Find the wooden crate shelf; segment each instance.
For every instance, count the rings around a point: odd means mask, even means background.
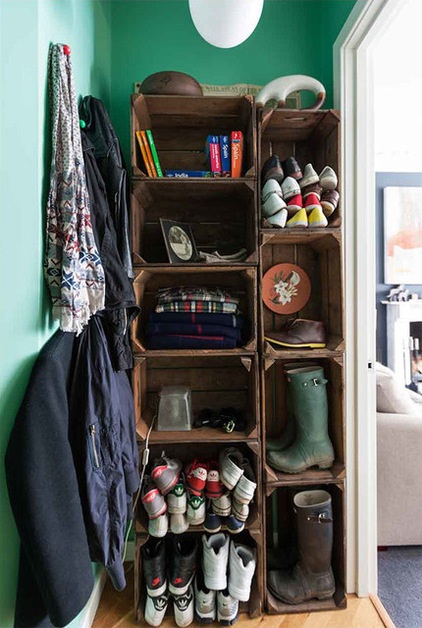
[[[261,267],[261,278],[271,268],[277,264],[284,263],[292,263],[297,265],[305,271],[311,281],[311,295],[304,307],[293,316],[300,318],[322,321],[326,331],[328,351],[342,351],[344,347],[344,329],[342,256],[341,237],[339,230],[327,232],[322,231],[321,235],[317,234],[307,239],[300,239],[299,234],[294,234],[284,242],[281,234],[269,239],[260,247]],[[266,333],[278,331],[292,315],[284,315],[276,313],[267,308],[260,298],[260,329],[263,352],[272,355],[284,354],[285,349],[280,349],[264,340]]]
[[[254,546],[256,550],[256,569],[252,582],[250,598],[248,602],[239,602],[239,614],[246,614],[251,618],[258,618],[261,614],[264,595],[263,582],[264,549],[262,535],[254,530],[245,530],[231,537],[235,542],[243,543],[249,545]],[[148,535],[141,532],[136,534],[135,541],[135,621],[142,622],[144,618],[144,611],[146,596],[145,586],[143,580],[143,575],[140,550],[142,546],[148,539]],[[170,601],[166,617],[172,617],[172,603]],[[192,532],[200,535],[204,533],[202,529],[192,529]]]
[[[264,474],[265,490],[267,495],[271,495],[276,488],[283,486],[304,486],[335,483],[345,478],[345,465],[336,461],[332,468],[326,470],[310,469],[298,474],[289,474],[277,471],[271,468],[268,464],[264,462]]]
[[[195,444],[194,448],[190,447],[184,442],[179,441],[171,444],[171,457],[181,460],[184,469],[185,465],[196,459],[200,461],[218,461],[220,452],[229,446],[234,446],[240,450],[244,456],[248,458],[252,466],[257,482],[257,487],[252,501],[249,506],[250,512],[248,519],[246,523],[246,527],[252,534],[253,530],[260,537],[262,530],[263,519],[262,508],[263,499],[262,492],[262,483],[259,481],[262,475],[261,454],[261,445],[258,440],[252,441],[242,441],[227,443],[208,442],[203,441]],[[145,533],[147,526],[147,519],[141,501],[138,501],[138,510],[136,516],[136,529]],[[159,458],[164,448],[163,444],[151,443],[149,445],[150,452],[149,458],[151,464],[155,458]],[[196,531],[203,531],[202,526],[190,526]],[[141,454],[145,444],[140,444],[140,455]],[[239,535],[233,535],[234,539]]]
[[[267,575],[267,570],[276,569],[280,566],[286,567],[294,557],[293,551],[295,534],[295,524],[293,508],[293,495],[299,491],[315,488],[317,485],[298,485],[279,488],[270,496],[266,500],[266,528],[267,550],[265,557],[264,573],[266,593],[266,609],[269,614],[287,614],[340,609],[346,607],[345,583],[345,568],[346,564],[345,547],[345,520],[346,516],[345,503],[345,483],[341,481],[335,484],[318,483],[318,488],[323,489],[330,493],[332,498],[333,520],[333,542],[332,565],[336,586],[336,590],[332,599],[320,601],[316,599],[299,604],[291,605],[278,600],[266,587]],[[277,538],[278,548],[273,542]]]
[[[256,301],[257,281],[257,269],[246,266],[224,267],[205,266],[200,268],[169,265],[165,268],[152,266],[145,268],[135,268],[134,288],[137,303],[141,306],[141,312],[132,325],[132,337],[135,353],[144,353],[147,349],[145,338],[145,331],[148,313],[155,310],[157,290],[161,288],[176,286],[195,286],[220,287],[239,298],[239,308],[245,318],[244,342],[241,348],[245,351],[255,351],[257,347],[257,305]],[[202,352],[197,355],[212,355],[212,351],[208,350],[206,354]],[[239,351],[232,349],[231,354],[236,355]],[[150,350],[151,355],[156,352],[154,350]],[[191,350],[196,352],[201,350]]]
[[[262,358],[262,377],[261,382],[263,450],[264,481],[268,484],[266,488],[267,492],[272,491],[276,486],[324,482],[334,482],[344,478],[345,474],[345,437],[343,357],[312,359],[319,366],[323,367],[325,376],[328,380],[327,388],[328,410],[328,429],[330,438],[334,448],[335,460],[332,468],[325,470],[311,468],[299,474],[289,474],[274,470],[266,461],[265,443],[267,438],[273,438],[282,433],[286,422],[286,404],[287,382],[283,370],[286,363],[291,361],[284,359]],[[304,363],[308,360],[297,360]]]
[[[326,165],[333,167],[341,181],[340,144],[340,116],[338,111],[256,110],[253,97],[230,97],[148,96],[140,94],[131,98],[131,124],[132,174],[131,205],[132,251],[135,270],[134,289],[141,313],[131,327],[135,362],[133,382],[138,442],[141,456],[157,406],[157,394],[163,385],[186,384],[192,391],[194,417],[205,406],[217,411],[228,405],[242,410],[246,420],[245,430],[229,434],[206,427],[183,432],[160,432],[153,429],[149,434],[150,462],[165,450],[169,456],[181,459],[184,464],[194,459],[214,460],[225,447],[236,446],[251,460],[259,483],[244,532],[232,537],[241,543],[243,537],[256,545],[258,560],[250,603],[242,604],[240,610],[259,617],[264,603],[269,614],[309,612],[345,607],[345,499],[346,461],[344,403],[344,341],[342,197],[338,206],[325,229],[269,229],[260,216],[261,165],[272,154],[283,160],[294,155],[302,169],[310,162],[319,174]],[[294,528],[292,494],[307,487],[324,488],[332,494],[334,521],[333,569],[337,588],[333,600],[291,606],[275,599],[267,589],[267,562],[275,556],[280,543],[287,541]],[[146,342],[146,326],[149,312],[155,310],[157,289],[173,286],[219,286],[240,298],[240,309],[247,322],[243,345],[234,349],[150,350]],[[284,363],[314,361],[324,368],[328,382],[329,434],[336,454],[332,469],[309,469],[299,475],[276,472],[265,461],[265,440],[281,432],[285,423],[286,389],[283,367]],[[288,318],[269,311],[261,300],[261,280],[268,268],[283,262],[298,264],[311,280],[311,297],[295,317],[323,321],[328,338],[324,349],[283,349],[264,340],[265,333],[279,331]],[[197,178],[191,179],[153,178],[146,176],[134,131],[151,128],[163,169],[206,169],[204,146],[207,134],[225,134],[241,129],[245,139],[244,165],[241,178]],[[243,262],[226,264],[169,264],[160,225],[160,218],[190,223],[198,250],[229,254],[246,247],[247,259]],[[139,547],[148,539],[146,514],[139,503],[136,522],[135,595],[136,620],[143,620],[144,589]],[[203,526],[190,526],[189,533],[204,534]]]
[[[340,116],[338,111],[334,110],[302,111],[279,109],[265,113],[261,108],[258,112],[258,172],[260,173],[263,164],[270,155],[278,155],[282,161],[293,154],[303,170],[306,164],[311,163],[318,174],[322,171],[325,166],[331,166],[337,174],[340,182],[341,177],[340,148]],[[342,207],[341,190],[339,186],[340,201],[335,211],[329,219],[329,224],[341,225],[342,219]]]
[[[233,97],[205,97],[144,95],[140,94],[131,97],[131,152],[132,174],[134,178],[141,178],[146,176],[135,134],[138,130],[151,129],[163,172],[168,169],[208,170],[204,151],[205,141],[208,134],[228,134],[239,129],[244,134],[244,160],[242,176],[253,179],[256,175],[256,117],[254,100],[251,96]]]
[[[159,218],[178,221],[190,224],[198,252],[212,253],[217,250],[221,254],[232,254],[244,247],[248,253],[245,262],[225,263],[224,266],[233,266],[258,265],[258,252],[255,184],[250,181],[228,179],[197,181],[168,179],[163,187],[161,179],[134,181],[132,192],[132,228],[133,260],[135,265],[152,264],[168,264],[168,258]],[[198,267],[209,266],[206,262],[198,262]]]
[[[153,418],[157,410],[158,394],[162,386],[173,385],[186,385],[191,389],[193,414],[196,419],[202,409],[207,408],[217,412],[226,407],[232,407],[241,412],[245,420],[245,429],[240,432],[234,431],[228,434],[220,430],[204,427],[181,432],[152,430],[150,434],[150,443],[159,443],[171,445],[181,440],[187,443],[206,442],[221,442],[226,443],[257,439],[260,433],[259,366],[257,356],[253,354],[247,356],[189,356],[179,357],[176,362],[173,357],[136,357],[133,372],[133,380],[137,433],[140,440],[145,440]]]

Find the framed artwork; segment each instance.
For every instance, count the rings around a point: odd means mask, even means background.
[[[389,284],[422,284],[422,187],[385,187],[383,191],[384,199],[384,283]]]
[[[190,263],[198,261],[198,254],[191,228],[189,224],[160,218],[160,222],[168,256],[170,263]]]

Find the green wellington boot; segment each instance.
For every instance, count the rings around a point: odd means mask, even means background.
[[[290,604],[298,604],[315,598],[322,600],[331,598],[335,591],[335,583],[331,565],[333,541],[333,526],[331,496],[326,490],[310,490],[297,493],[294,498],[294,503],[297,514],[299,557],[298,561],[291,571],[274,570],[268,572],[268,588],[277,599]]]
[[[289,389],[292,395],[294,415],[296,419],[296,438],[294,442],[289,448],[282,451],[273,451],[268,453],[267,462],[274,469],[288,473],[299,473],[315,465],[322,469],[330,468],[334,460],[334,450],[328,434],[328,408],[326,388],[327,381],[324,377],[323,367],[306,367],[288,371],[288,376],[290,380]]]
[[[296,428],[291,393],[289,390],[289,382],[287,382],[286,395],[286,425],[284,430],[279,437],[266,439],[266,452],[277,451],[281,451],[288,448],[293,444],[296,434]],[[316,363],[298,362],[293,363],[286,363],[283,368],[284,377],[286,376],[290,370],[302,367],[317,367]]]

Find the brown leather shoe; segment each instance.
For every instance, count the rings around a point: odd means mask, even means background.
[[[271,155],[265,162],[262,167],[261,172],[261,182],[262,186],[270,179],[275,179],[280,185],[284,178],[284,173],[280,159],[277,155]]]
[[[302,172],[300,167],[298,163],[294,157],[290,155],[286,160],[282,161],[282,167],[284,171],[286,177],[289,176],[297,180],[302,178]]]
[[[324,191],[321,197],[321,203],[324,213],[327,217],[331,215],[335,210],[338,204],[339,200],[339,194],[337,190],[324,190]]]
[[[318,321],[303,319],[296,319],[289,321],[279,332],[269,332],[265,334],[264,338],[269,342],[281,347],[304,348],[324,348],[326,344],[325,330],[322,322]]]
[[[317,182],[318,183],[311,184],[307,186],[301,190],[302,196],[303,197],[311,193],[313,193],[317,194],[320,199],[322,194],[323,190],[322,186]]]

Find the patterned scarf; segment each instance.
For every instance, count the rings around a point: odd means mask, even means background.
[[[96,245],[91,222],[89,197],[86,183],[77,105],[73,82],[70,54],[65,54],[63,44],[51,44],[49,52],[49,90],[52,124],[52,154],[50,178],[50,190],[47,203],[47,227],[44,271],[51,295],[53,316],[60,324],[62,331],[80,333],[92,314],[104,308],[105,288],[104,272]]]

